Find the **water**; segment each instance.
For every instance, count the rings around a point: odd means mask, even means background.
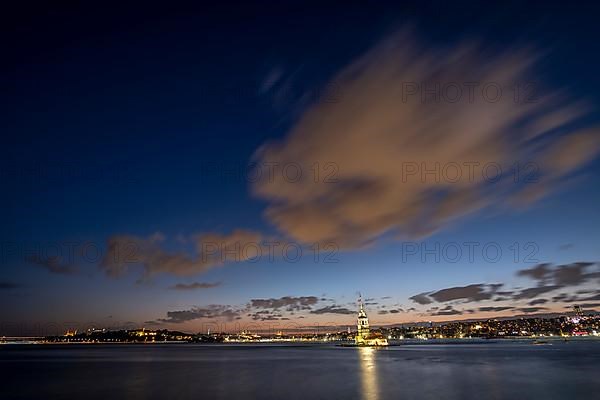
[[[137,398],[160,399],[325,399],[329,400],[346,399],[443,399],[447,400],[492,399],[594,399],[600,392],[600,341],[554,342],[550,345],[534,345],[530,341],[498,343],[404,345],[385,349],[340,347],[324,344],[292,345],[197,345],[189,344],[143,345],[0,345],[0,399],[36,398],[71,399],[128,399]]]

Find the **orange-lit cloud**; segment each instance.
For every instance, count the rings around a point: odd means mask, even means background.
[[[269,201],[265,216],[282,232],[301,242],[333,241],[346,248],[362,246],[382,235],[391,232],[410,237],[428,235],[463,215],[516,198],[521,202],[536,201],[560,184],[562,179],[596,156],[599,149],[598,130],[587,128],[577,132],[570,128],[589,109],[581,100],[573,99],[564,91],[551,89],[536,82],[535,65],[539,58],[535,52],[526,49],[495,52],[478,45],[460,45],[448,50],[424,47],[410,34],[402,33],[388,39],[348,66],[332,79],[340,91],[339,102],[319,102],[305,111],[283,141],[264,144],[255,155],[260,165],[293,166],[303,174],[291,178],[280,172],[254,183],[253,190],[256,195]],[[536,182],[525,182],[523,175],[516,177],[511,169],[515,164],[533,166],[536,170]],[[490,171],[480,171],[490,165],[502,167],[499,181],[490,186]],[[459,179],[455,166],[459,166],[462,175]],[[421,174],[436,169],[438,173]]]
[[[166,249],[165,242],[166,238],[159,233],[146,238],[132,235],[116,235],[108,239],[107,251],[99,267],[109,276],[116,277],[124,275],[130,267],[141,266],[144,279],[160,273],[167,273],[184,276],[197,274],[230,261],[239,262],[255,257],[257,253],[257,246],[261,246],[262,235],[253,231],[243,230],[236,230],[227,235],[213,233],[196,235],[193,239],[196,246],[196,253],[191,255],[184,251],[173,252]]]

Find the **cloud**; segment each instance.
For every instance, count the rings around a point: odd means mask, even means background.
[[[583,303],[578,305],[583,309],[587,308],[591,308],[600,307],[600,303]]]
[[[423,305],[427,305],[433,303],[433,300],[427,295],[430,293],[421,293],[408,298],[418,304]]]
[[[543,307],[525,307],[523,308],[518,308],[519,311],[526,313],[532,313],[544,310],[547,310],[547,308]]]
[[[550,300],[544,299],[537,299],[529,302],[528,305],[533,306],[547,303]]]
[[[528,50],[512,49],[493,55],[484,46],[458,45],[447,51],[423,46],[411,34],[401,33],[391,37],[349,65],[333,78],[341,92],[339,102],[320,102],[307,108],[282,141],[266,143],[255,153],[255,161],[262,165],[269,163],[282,168],[267,179],[259,179],[252,185],[253,193],[269,202],[265,217],[282,232],[301,242],[334,242],[342,248],[358,248],[389,232],[411,237],[431,233],[468,214],[492,206],[507,207],[505,200],[537,185],[532,201],[560,184],[565,177],[595,157],[599,149],[597,129],[585,129],[578,132],[566,129],[582,115],[583,108],[564,91],[547,89],[534,101],[514,100],[514,84],[532,82],[538,55]],[[486,166],[495,163],[508,172],[510,166],[523,160],[540,165],[542,179],[538,183],[518,184],[505,173],[493,186],[482,172],[468,174],[464,165]],[[450,165],[458,165],[462,174],[457,181],[454,173],[451,178],[407,174],[407,166],[438,171]],[[457,83],[462,95],[458,101],[447,100],[443,88]],[[504,91],[497,101],[484,94],[483,88],[490,83]],[[290,165],[303,174],[299,177],[281,173],[283,168]],[[473,96],[464,83],[477,82]],[[441,87],[432,95],[423,90],[437,85]],[[563,129],[561,137],[546,134],[557,129]]]
[[[210,305],[206,307],[194,307],[188,310],[172,311],[167,312],[167,318],[158,319],[157,322],[162,323],[181,323],[199,319],[211,319],[222,318],[229,321],[233,320],[240,316],[243,312],[243,310],[237,310],[230,306],[226,305]]]
[[[598,130],[594,129],[588,129],[569,135],[561,137],[550,145],[548,150],[544,153],[543,157],[540,161],[540,168],[542,168],[550,173],[559,175],[566,174],[580,167],[595,158],[598,152],[599,142]]]
[[[600,290],[589,296],[569,295],[566,293],[562,293],[556,296],[552,297],[552,302],[558,302],[573,303],[578,302],[595,301],[600,300]],[[588,291],[584,291],[587,293],[581,293],[583,291],[580,291],[580,294],[591,293]]]
[[[260,93],[265,93],[272,89],[282,78],[284,73],[284,71],[279,67],[272,69],[267,75],[261,84],[259,90]]]
[[[432,316],[445,316],[458,315],[462,315],[463,313],[462,311],[456,310],[451,306],[448,306],[443,309],[430,314]]]
[[[244,315],[251,318],[254,321],[279,321],[288,320],[298,312],[311,312],[312,308],[319,302],[319,298],[315,296],[285,296],[280,298],[258,299],[252,299],[246,304],[241,306],[223,305],[196,306],[185,310],[169,311],[166,318],[159,318],[154,322],[159,324],[170,323],[180,323],[200,319],[224,319],[229,321],[243,318]],[[328,309],[333,313],[344,313],[336,306],[331,306],[320,310],[316,310],[315,314],[319,314],[326,313]],[[348,313],[356,313],[348,310]],[[191,290],[186,286],[186,290]]]
[[[0,281],[0,290],[11,290],[16,289],[21,287],[21,285],[15,283],[3,281]]]
[[[281,298],[259,299],[252,299],[250,302],[250,306],[254,308],[271,309],[279,309],[283,308],[287,311],[310,310],[313,305],[317,304],[319,298],[315,296],[304,296],[300,297],[286,296]]]
[[[520,290],[512,295],[513,300],[533,299],[543,294],[557,290],[584,285],[600,280],[600,273],[597,263],[589,262],[577,262],[569,264],[555,265],[547,263],[539,264],[534,267],[517,271],[516,275],[536,281],[538,286]],[[551,298],[553,302],[575,302],[581,299],[588,300],[593,300],[589,298],[582,298],[578,296],[565,293],[561,293]],[[527,303],[530,305],[544,304],[550,300],[544,299],[537,299]]]
[[[586,297],[579,300],[581,300],[585,301],[600,300],[600,292],[595,295],[588,297]]]
[[[204,272],[214,267],[222,265],[228,262],[239,262],[248,261],[260,255],[263,237],[260,233],[246,230],[236,230],[227,236],[213,233],[193,236],[195,247],[195,254],[191,255],[184,251],[171,252],[166,249],[166,238],[160,234],[155,234],[145,238],[131,235],[118,235],[110,237],[107,242],[107,251],[100,264],[100,268],[110,277],[119,277],[125,275],[131,266],[141,265],[144,279],[160,273],[167,273],[182,276],[188,276]]]
[[[590,280],[600,278],[599,272],[587,273],[587,268],[595,264],[587,262],[579,262],[566,265],[560,265],[555,268],[553,276],[554,282],[558,285],[570,286],[583,284]]]
[[[463,287],[455,287],[441,290],[430,294],[429,296],[438,302],[445,302],[455,300],[464,300],[469,302],[474,301],[478,301],[490,299],[502,284],[476,284]]]
[[[188,284],[180,283],[170,287],[170,289],[175,290],[191,290],[204,289],[213,288],[217,287],[221,285],[221,282],[210,283],[202,282],[195,282]]]
[[[506,290],[499,290],[505,286],[501,283],[493,284],[474,284],[421,293],[409,298],[414,302],[421,305],[427,305],[435,303],[458,302],[462,303],[479,302],[488,300],[496,302],[505,301],[515,301],[528,300],[527,309],[542,308],[537,306],[548,303],[549,301],[566,303],[583,302],[592,302],[600,300],[600,291],[588,289],[581,289],[575,294],[562,293],[554,295],[549,299],[538,297],[547,293],[563,289],[575,288],[581,285],[586,285],[596,282],[600,277],[599,264],[591,262],[576,262],[571,264],[553,265],[548,263],[540,264],[516,272],[516,276],[528,278],[535,281],[538,286]],[[479,311],[486,312],[502,311],[515,308],[501,305],[496,307],[486,306],[479,307]],[[435,311],[437,307],[429,308],[428,312]]]
[[[423,305],[430,304],[433,302],[445,302],[457,300],[464,300],[464,302],[473,302],[491,299],[492,297],[503,284],[473,284],[466,286],[449,288],[427,293],[423,293],[410,297],[410,299],[419,304]]]
[[[280,313],[274,310],[261,310],[247,315],[253,319],[251,320],[268,321],[285,320],[289,320],[289,318],[284,316]]]
[[[560,302],[565,300],[570,296],[566,293],[561,293],[557,295],[552,297],[552,301],[556,302]]]
[[[310,311],[311,314],[342,314],[347,315],[356,314],[356,311],[348,309],[348,308],[336,306],[337,305],[330,305],[332,306],[327,306],[320,308],[319,309]]]
[[[49,257],[43,258],[37,255],[33,255],[29,257],[28,256],[27,261],[37,266],[41,267],[51,273],[57,274],[70,275],[76,274],[77,270],[74,266],[61,264],[61,258],[56,256]]]
[[[509,310],[515,308],[510,306],[506,306],[494,307],[489,306],[487,307],[481,307],[480,306],[479,311],[484,312],[499,312]]]
[[[554,288],[583,285],[595,281],[600,281],[600,270],[597,263],[589,262],[574,262],[576,263],[565,264],[553,266],[547,263],[537,265],[531,268],[518,271],[517,276],[529,278],[536,281],[543,293],[543,287]]]
[[[537,287],[522,289],[517,293],[513,295],[513,300],[531,299],[536,297],[542,294],[556,290],[560,289],[564,286],[553,285],[551,286],[545,286]]]
[[[549,278],[550,272],[549,268],[550,264],[545,263],[539,264],[531,268],[517,271],[517,276],[525,277],[545,283],[545,281]]]

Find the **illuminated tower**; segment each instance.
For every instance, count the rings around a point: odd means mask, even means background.
[[[358,346],[387,346],[388,344],[387,339],[380,334],[382,333],[376,332],[371,333],[368,318],[360,295],[358,301],[359,305],[359,309],[357,321],[357,334],[355,338],[355,344]]]
[[[362,297],[359,296],[359,300],[358,301],[359,305],[359,309],[357,323],[357,333],[356,342],[358,343],[363,342],[368,336],[370,331],[368,318],[364,309],[364,306],[362,301]]]

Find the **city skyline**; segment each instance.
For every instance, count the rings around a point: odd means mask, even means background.
[[[372,326],[570,312],[575,303],[590,312],[600,311],[599,185],[600,169],[598,42],[586,29],[595,23],[592,12],[548,6],[522,13],[516,5],[459,9],[448,6],[439,15],[427,7],[389,5],[365,18],[360,6],[350,4],[342,10],[330,3],[317,14],[300,5],[257,10],[241,5],[235,10],[215,6],[209,17],[198,10],[168,10],[124,6],[119,15],[110,11],[59,7],[50,19],[40,12],[23,12],[4,28],[7,59],[2,80],[8,95],[2,112],[6,132],[0,165],[3,186],[0,246],[0,300],[5,305],[0,316],[0,335],[29,335],[52,326],[133,326],[201,333],[210,324],[268,327],[285,326],[354,325],[357,292],[363,293]]]

